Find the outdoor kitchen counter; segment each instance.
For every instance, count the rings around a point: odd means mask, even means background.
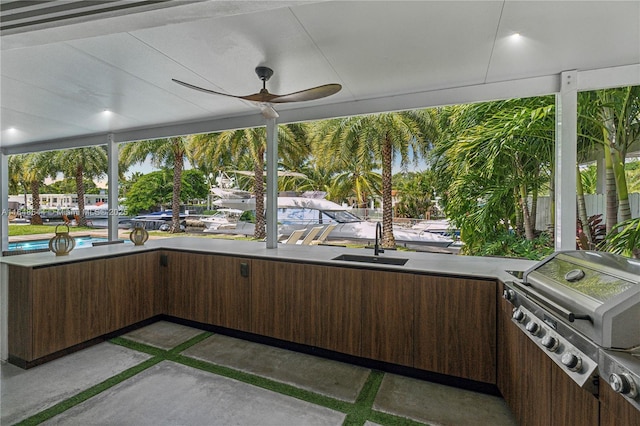
[[[237,256],[306,263],[313,263],[369,269],[381,269],[402,272],[425,273],[459,276],[473,278],[496,279],[503,281],[514,279],[506,270],[523,271],[534,265],[534,261],[515,259],[466,256],[418,252],[411,252],[387,250],[378,257],[385,258],[399,258],[408,259],[407,263],[402,266],[361,262],[332,260],[343,254],[373,256],[373,250],[353,249],[336,246],[308,246],[279,244],[277,249],[267,249],[265,242],[235,241],[194,237],[176,237],[148,241],[144,246],[134,246],[130,244],[116,244],[76,250],[65,256],[55,256],[50,252],[4,257],[0,258],[1,263],[25,267],[42,267],[108,257],[132,254],[155,250],[167,250]]]

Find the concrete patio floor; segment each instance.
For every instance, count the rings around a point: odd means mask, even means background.
[[[424,424],[443,425],[515,425],[515,421],[501,398],[378,371],[216,334],[164,321],[160,321],[119,337],[28,370],[4,363],[1,368],[0,424],[122,425],[398,425]]]

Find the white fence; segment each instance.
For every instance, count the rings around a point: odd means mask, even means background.
[[[597,214],[602,214],[603,222],[606,221],[606,204],[605,195],[601,194],[587,194],[585,197],[586,208],[588,217]],[[550,201],[549,197],[539,197],[537,206],[536,229],[543,230],[551,223],[550,214]],[[629,196],[631,214],[633,218],[640,217],[640,193],[631,193]],[[528,202],[532,202],[530,198]]]

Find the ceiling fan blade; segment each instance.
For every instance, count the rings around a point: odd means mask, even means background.
[[[274,97],[267,102],[276,103],[299,102],[320,99],[334,94],[340,91],[342,87],[340,84],[327,84],[324,85],[280,96],[276,95],[270,95]]]
[[[220,92],[215,91],[197,86],[172,78],[172,80],[176,83],[191,89],[197,90],[206,93],[220,95],[229,97],[238,98],[245,98],[241,96],[237,96]]]

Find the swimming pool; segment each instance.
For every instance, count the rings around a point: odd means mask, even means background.
[[[20,250],[26,250],[24,251],[32,250],[47,249],[49,246],[49,239],[43,239],[41,240],[19,241],[13,242],[9,242],[8,249],[9,251]],[[92,243],[97,242],[104,242],[109,240],[103,237],[82,236],[74,237],[76,244],[74,249],[92,247]],[[132,243],[129,241],[125,241],[125,243]]]

